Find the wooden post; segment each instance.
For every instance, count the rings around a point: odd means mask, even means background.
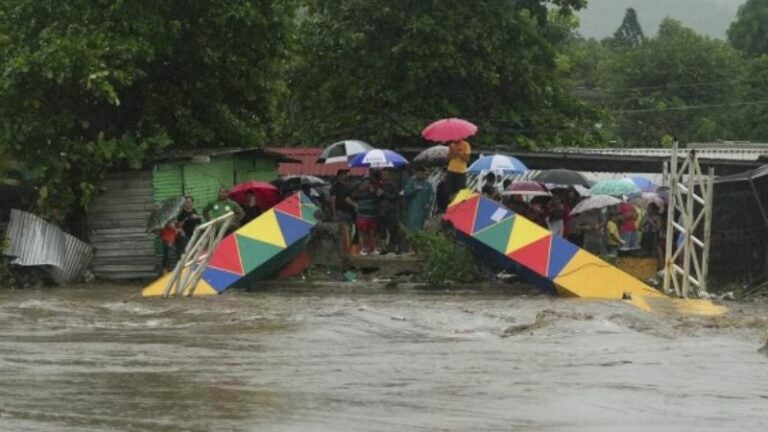
[[[692,242],[694,223],[693,213],[694,212],[696,169],[698,165],[697,157],[694,150],[688,155],[689,161],[689,169],[686,181],[686,189],[687,187],[685,214],[683,214],[684,238],[683,249],[683,269],[682,294],[683,298],[687,298],[690,290],[690,274],[691,264],[692,254],[693,243]]]

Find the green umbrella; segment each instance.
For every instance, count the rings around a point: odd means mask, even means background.
[[[620,180],[604,180],[597,183],[588,191],[591,196],[600,195],[620,196],[641,191],[640,188],[628,179],[622,179]]]
[[[147,222],[147,232],[150,233],[154,231],[159,230],[166,226],[168,223],[176,218],[180,212],[185,202],[185,197],[172,197],[164,200],[158,204],[151,214]]]

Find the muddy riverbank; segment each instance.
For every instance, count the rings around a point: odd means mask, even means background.
[[[491,292],[474,292],[358,290],[329,292],[293,289],[288,292],[230,292],[212,299],[141,299],[138,286],[94,286],[63,289],[0,291],[0,430],[7,431],[253,431],[518,430],[522,431],[709,430],[764,430],[768,423],[768,357],[758,351],[768,336],[768,309],[760,304],[730,303],[731,313],[721,319],[650,315],[620,302],[599,302]]]

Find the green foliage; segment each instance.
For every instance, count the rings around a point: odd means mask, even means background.
[[[596,141],[594,126],[597,114],[576,99],[566,84],[567,63],[555,47],[568,34],[573,10],[584,6],[585,1],[497,0],[474,2],[451,0],[436,2],[416,2],[404,0],[316,0],[309,2],[298,33],[298,54],[293,65],[290,82],[291,98],[285,102],[285,111],[289,113],[286,141],[300,143],[323,143],[346,137],[366,139],[378,146],[419,142],[419,131],[432,120],[449,116],[461,116],[478,123],[483,133],[476,138],[478,144],[512,144],[518,147],[529,148],[568,144],[589,144]],[[548,9],[547,2],[562,8]]]
[[[471,282],[477,280],[478,274],[472,253],[465,247],[447,234],[441,231],[425,231],[410,234],[409,243],[417,255],[426,258],[426,272],[429,282],[435,284],[441,284],[448,281],[459,282]]]
[[[728,38],[732,45],[736,48],[752,55],[761,55],[768,54],[768,0],[747,0],[739,9],[736,20],[732,23],[727,32]]]
[[[612,45],[623,48],[628,48],[640,45],[645,39],[645,37],[641,26],[638,20],[636,12],[634,8],[628,8],[625,13],[625,15],[621,25],[615,32],[611,41]]]
[[[0,186],[19,186],[21,182],[17,179],[20,168],[20,164],[14,159],[4,153],[2,148],[0,148]]]
[[[738,139],[740,131],[734,129],[738,110],[722,108],[743,101],[743,82],[745,78],[745,62],[731,46],[724,42],[702,36],[671,19],[666,19],[661,25],[657,36],[636,47],[612,53],[604,64],[604,84],[608,92],[609,106],[617,113],[612,126],[627,146],[658,146],[661,138],[669,134],[682,142],[709,141],[719,139]]]
[[[38,184],[38,213],[58,222],[75,207],[87,205],[93,196],[102,174],[111,167],[138,167],[149,157],[167,147],[252,146],[263,144],[271,132],[270,123],[276,115],[275,97],[283,90],[279,72],[286,57],[287,37],[293,22],[293,3],[267,0],[139,1],[80,0],[64,2],[53,0],[5,0],[0,13],[0,145],[28,168]]]

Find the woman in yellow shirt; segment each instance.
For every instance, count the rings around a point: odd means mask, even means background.
[[[453,197],[457,192],[466,187],[466,174],[468,170],[468,163],[471,153],[471,146],[466,140],[460,140],[449,143],[449,149],[446,180],[449,197]]]

